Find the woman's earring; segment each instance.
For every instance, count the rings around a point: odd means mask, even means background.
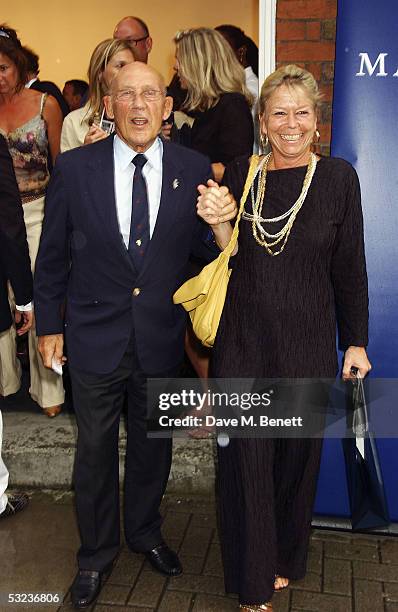
[[[268,146],[268,141],[269,143],[268,137],[266,134],[264,139],[264,133],[260,133],[260,140],[261,146],[263,150]]]
[[[320,134],[318,130],[318,128],[315,133],[315,134],[317,138],[317,142],[319,142],[320,138]]]

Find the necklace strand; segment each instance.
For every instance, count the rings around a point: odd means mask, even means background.
[[[268,165],[272,157],[272,151],[262,160],[257,169],[256,176],[259,175],[256,196],[254,188],[254,180],[251,187],[251,199],[253,214],[243,213],[244,218],[252,222],[252,228],[253,236],[259,245],[264,247],[270,256],[276,256],[283,252],[288,239],[296,217],[304,202],[311,184],[316,168],[317,162],[317,158],[315,154],[311,153],[309,162],[301,192],[298,198],[288,211],[279,216],[271,218],[262,218],[262,212],[265,196],[266,181]],[[268,233],[262,225],[264,223],[274,223],[287,219],[285,224],[280,231],[274,234]],[[278,251],[273,251],[272,248],[279,244],[282,243]]]

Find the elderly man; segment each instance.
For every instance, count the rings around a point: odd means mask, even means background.
[[[148,439],[146,433],[146,386],[148,377],[172,377],[177,375],[183,357],[185,314],[172,300],[173,293],[184,280],[187,261],[193,249],[198,256],[209,255],[209,248],[199,238],[209,232],[195,213],[196,188],[210,177],[209,161],[197,153],[160,140],[158,134],[171,109],[171,99],[166,97],[164,81],[155,70],[138,61],[122,68],[112,83],[110,95],[105,98],[107,114],[115,120],[116,135],[59,156],[49,185],[44,224],[35,277],[35,305],[40,348],[45,364],[51,367],[52,360],[63,361],[63,332],[65,327],[74,403],[78,427],[75,482],[77,512],[82,543],[78,555],[79,569],[71,590],[73,605],[81,608],[90,605],[99,593],[102,575],[108,571],[119,549],[119,480],[118,435],[120,415],[127,395],[127,439],[124,505],[125,540],[132,551],[144,553],[155,569],[171,577],[182,572],[177,555],[162,540],[159,507],[167,482],[171,463],[171,439]],[[223,248],[230,233],[229,219],[236,215],[236,205],[220,188],[212,228],[218,244]],[[66,299],[65,324],[62,316]]]
[[[137,17],[128,16],[123,18],[116,26],[114,31],[113,38],[122,39],[126,40],[132,48],[135,59],[141,62],[147,63],[149,54],[152,48],[152,38],[150,37],[148,28],[144,21]]]

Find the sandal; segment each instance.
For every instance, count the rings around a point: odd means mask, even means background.
[[[43,408],[43,411],[46,416],[50,418],[53,418],[60,414],[62,409],[60,405],[56,405],[51,407]]]
[[[284,577],[277,574],[275,576],[274,591],[276,592],[280,592],[287,588],[289,585],[289,579]],[[287,584],[286,585],[276,586],[276,583],[278,579],[287,580]]]

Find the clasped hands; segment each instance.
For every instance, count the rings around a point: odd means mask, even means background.
[[[209,179],[206,186],[202,184],[198,186],[199,195],[197,202],[197,212],[200,217],[214,229],[221,224],[229,221],[235,218],[237,214],[237,207],[236,202],[233,196],[225,186],[219,186],[214,180]]]

